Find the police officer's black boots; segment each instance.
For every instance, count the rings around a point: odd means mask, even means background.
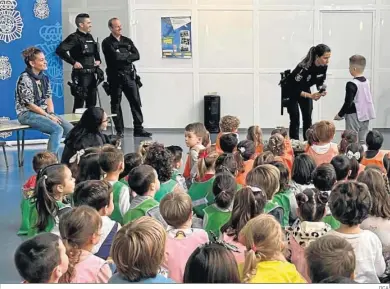
[[[151,137],[152,135],[152,133],[145,131],[147,130],[141,129],[136,129],[138,130],[134,130],[133,136],[136,137]]]

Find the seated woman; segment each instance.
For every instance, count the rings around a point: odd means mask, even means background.
[[[54,106],[52,98],[52,92],[49,79],[43,72],[47,67],[47,62],[43,53],[39,48],[31,47],[23,51],[22,55],[26,66],[25,71],[18,77],[15,94],[16,108],[17,117],[20,123],[24,125],[28,125],[34,129],[46,134],[49,134],[48,151],[57,154],[60,146],[60,142],[62,137],[67,135],[73,126],[68,122],[58,115],[54,114]]]
[[[71,157],[75,155],[78,151],[86,149],[92,147],[100,147],[106,144],[115,144],[119,141],[115,138],[104,134],[102,132],[107,129],[108,118],[107,115],[102,108],[98,107],[91,107],[86,110],[83,114],[80,120],[76,126],[72,129],[68,135],[65,140],[65,147],[62,156],[61,163],[68,164]]]

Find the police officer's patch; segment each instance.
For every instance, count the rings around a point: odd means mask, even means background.
[[[311,79],[311,75],[308,75],[307,80],[308,83]]]
[[[295,78],[296,81],[299,82],[302,80],[302,75],[298,74],[297,74]]]

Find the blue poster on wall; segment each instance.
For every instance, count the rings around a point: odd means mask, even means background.
[[[62,114],[64,110],[63,87],[63,74],[62,63],[59,58],[55,55],[55,50],[62,39],[62,22],[61,1],[35,0],[0,0],[0,96],[1,100],[0,111],[0,118],[5,119],[16,119],[15,104],[15,90],[16,82],[20,74],[24,71],[25,67],[21,54],[24,49],[30,46],[35,46],[41,49],[45,54],[48,64],[48,69],[45,73],[49,76],[53,93],[53,100],[56,113]],[[48,137],[34,130],[28,130],[26,133],[26,139],[41,139]],[[0,139],[11,140],[15,140],[16,136],[9,133],[0,134]]]
[[[191,19],[190,15],[185,17],[161,17],[161,31],[162,53],[162,58],[175,58],[188,59],[192,58],[192,54],[191,27]]]

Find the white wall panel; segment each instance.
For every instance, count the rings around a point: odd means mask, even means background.
[[[137,24],[135,28],[136,30],[136,39],[134,39],[136,45],[140,53],[141,58],[137,65],[138,68],[192,68],[192,60],[184,59],[163,59],[161,49],[161,17],[168,16],[191,16],[191,11],[187,10],[183,11],[167,10],[140,10],[135,12],[134,20]]]
[[[135,0],[135,4],[138,5],[176,5],[180,5],[191,4],[191,0]]]
[[[205,5],[251,5],[256,0],[197,0],[198,2],[198,4]]]
[[[221,115],[231,114],[232,115],[239,116],[241,123],[241,127],[248,127],[253,124],[254,120],[253,99],[253,75],[249,74],[200,74],[200,94],[205,95],[211,92],[217,92],[221,97]],[[199,105],[199,109],[202,110],[202,105]]]
[[[259,0],[259,4],[264,5],[312,5],[314,4],[314,0],[297,0],[293,1],[289,0]]]
[[[384,71],[379,73],[378,74],[378,80],[376,88],[376,92],[374,96],[375,101],[374,103],[376,110],[377,114],[377,118],[375,122],[376,127],[385,128],[390,128],[390,71]]]
[[[260,39],[259,68],[277,68],[281,69],[289,67],[294,68],[300,60],[304,57],[306,52],[313,43],[314,15],[314,11],[259,11],[259,33]]]
[[[380,31],[379,46],[379,50],[378,63],[380,68],[390,68],[390,43],[389,39],[390,31],[390,10],[385,10],[380,12]]]
[[[204,68],[251,68],[254,66],[253,49],[253,13],[250,11],[199,11],[199,32],[199,67]]]

